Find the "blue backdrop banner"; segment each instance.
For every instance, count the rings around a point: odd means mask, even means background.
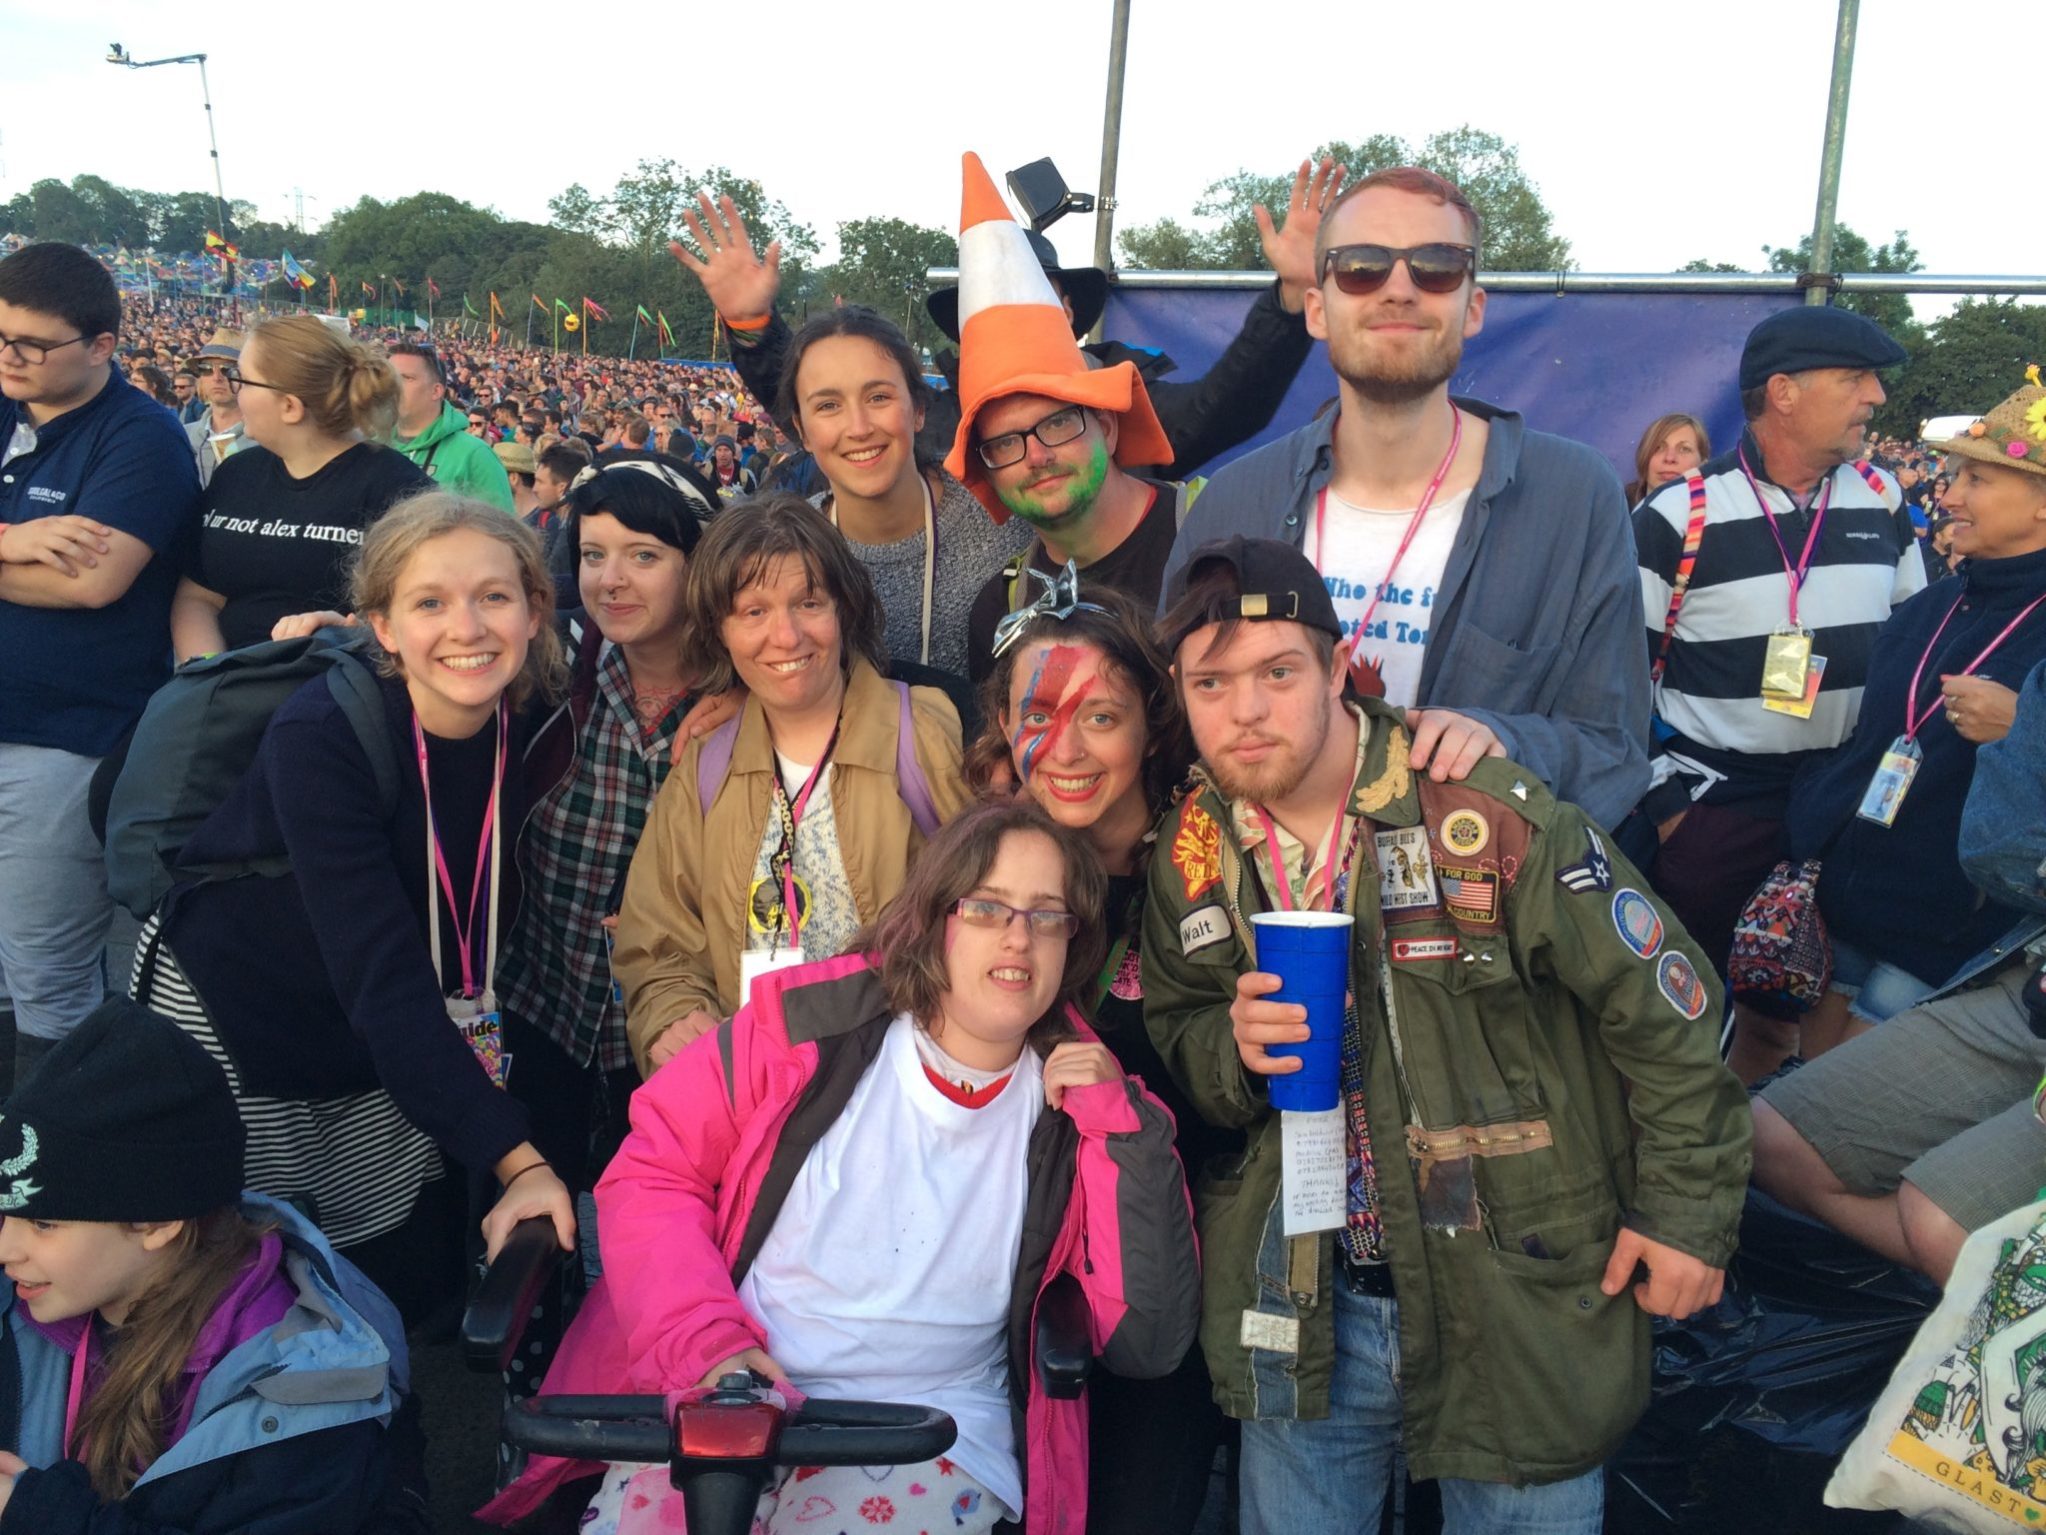
[[[1646,424],[1665,412],[1688,411],[1705,420],[1716,449],[1732,445],[1742,423],[1735,382],[1740,351],[1747,332],[1765,316],[1799,302],[1793,296],[1764,294],[1491,293],[1482,331],[1469,340],[1451,391],[1522,412],[1530,427],[1590,443],[1609,458],[1623,483],[1632,480],[1634,447]],[[1170,378],[1187,381],[1201,376],[1232,340],[1255,293],[1239,289],[1168,289],[1112,286],[1103,334],[1129,345],[1157,348],[1178,364]],[[1270,427],[1229,458],[1303,425],[1338,389],[1323,346],[1317,344]]]

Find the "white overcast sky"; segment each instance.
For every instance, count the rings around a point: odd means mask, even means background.
[[[156,191],[211,187],[197,73],[190,65],[129,72],[103,62],[113,39],[137,58],[206,51],[227,193],[285,221],[301,188],[310,225],[357,200],[435,188],[517,217],[544,221],[548,197],[575,180],[601,193],[641,157],[730,166],[758,178],[830,245],[836,221],[882,212],[949,228],[957,222],[959,151],[976,148],[995,173],[1048,153],[1078,190],[1097,184],[1110,0],[1035,0],[1023,5],[846,0],[680,5],[362,0],[310,10],[136,0],[0,0],[0,196],[87,171]],[[1286,169],[1320,141],[1389,131],[1414,139],[1467,121],[1514,141],[1585,271],[1666,271],[1695,255],[1759,266],[1762,243],[1791,243],[1811,226],[1836,15],[1835,0],[1712,0],[1712,4],[1337,0],[1272,9],[1242,0],[1134,0],[1123,123],[1119,223],[1187,212],[1207,181],[1241,168]],[[2046,126],[2037,85],[2039,49],[2018,8],[1978,29],[1935,0],[1864,0],[1838,216],[1876,241],[1905,227],[1933,273],[2037,272],[2046,217],[2034,196]],[[1094,220],[1075,215],[1053,233],[1068,261],[1087,259]]]

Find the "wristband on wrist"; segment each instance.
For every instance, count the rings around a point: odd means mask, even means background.
[[[762,331],[768,327],[772,319],[772,311],[768,313],[754,318],[742,320],[734,320],[721,315],[720,319],[728,331],[751,333]]]
[[[520,1169],[503,1182],[501,1189],[506,1192],[518,1179],[539,1168],[550,1167],[550,1163],[544,1159],[540,1159]]]

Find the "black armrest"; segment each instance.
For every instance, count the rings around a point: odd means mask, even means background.
[[[462,1318],[461,1347],[467,1367],[478,1372],[500,1372],[507,1368],[542,1289],[563,1257],[551,1217],[528,1217],[517,1224],[486,1271]]]
[[[1094,1362],[1089,1332],[1086,1300],[1078,1280],[1072,1274],[1061,1274],[1049,1283],[1040,1298],[1035,1321],[1035,1364],[1041,1386],[1048,1399],[1069,1400],[1080,1398]]]

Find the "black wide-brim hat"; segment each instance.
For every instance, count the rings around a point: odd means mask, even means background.
[[[1071,305],[1074,336],[1083,336],[1092,330],[1104,311],[1109,287],[1108,274],[1096,267],[1065,268],[1059,265],[1056,249],[1044,235],[1034,229],[1024,232],[1039,262]],[[956,284],[932,291],[925,301],[926,311],[935,324],[955,344],[960,341],[958,314],[959,293]]]

